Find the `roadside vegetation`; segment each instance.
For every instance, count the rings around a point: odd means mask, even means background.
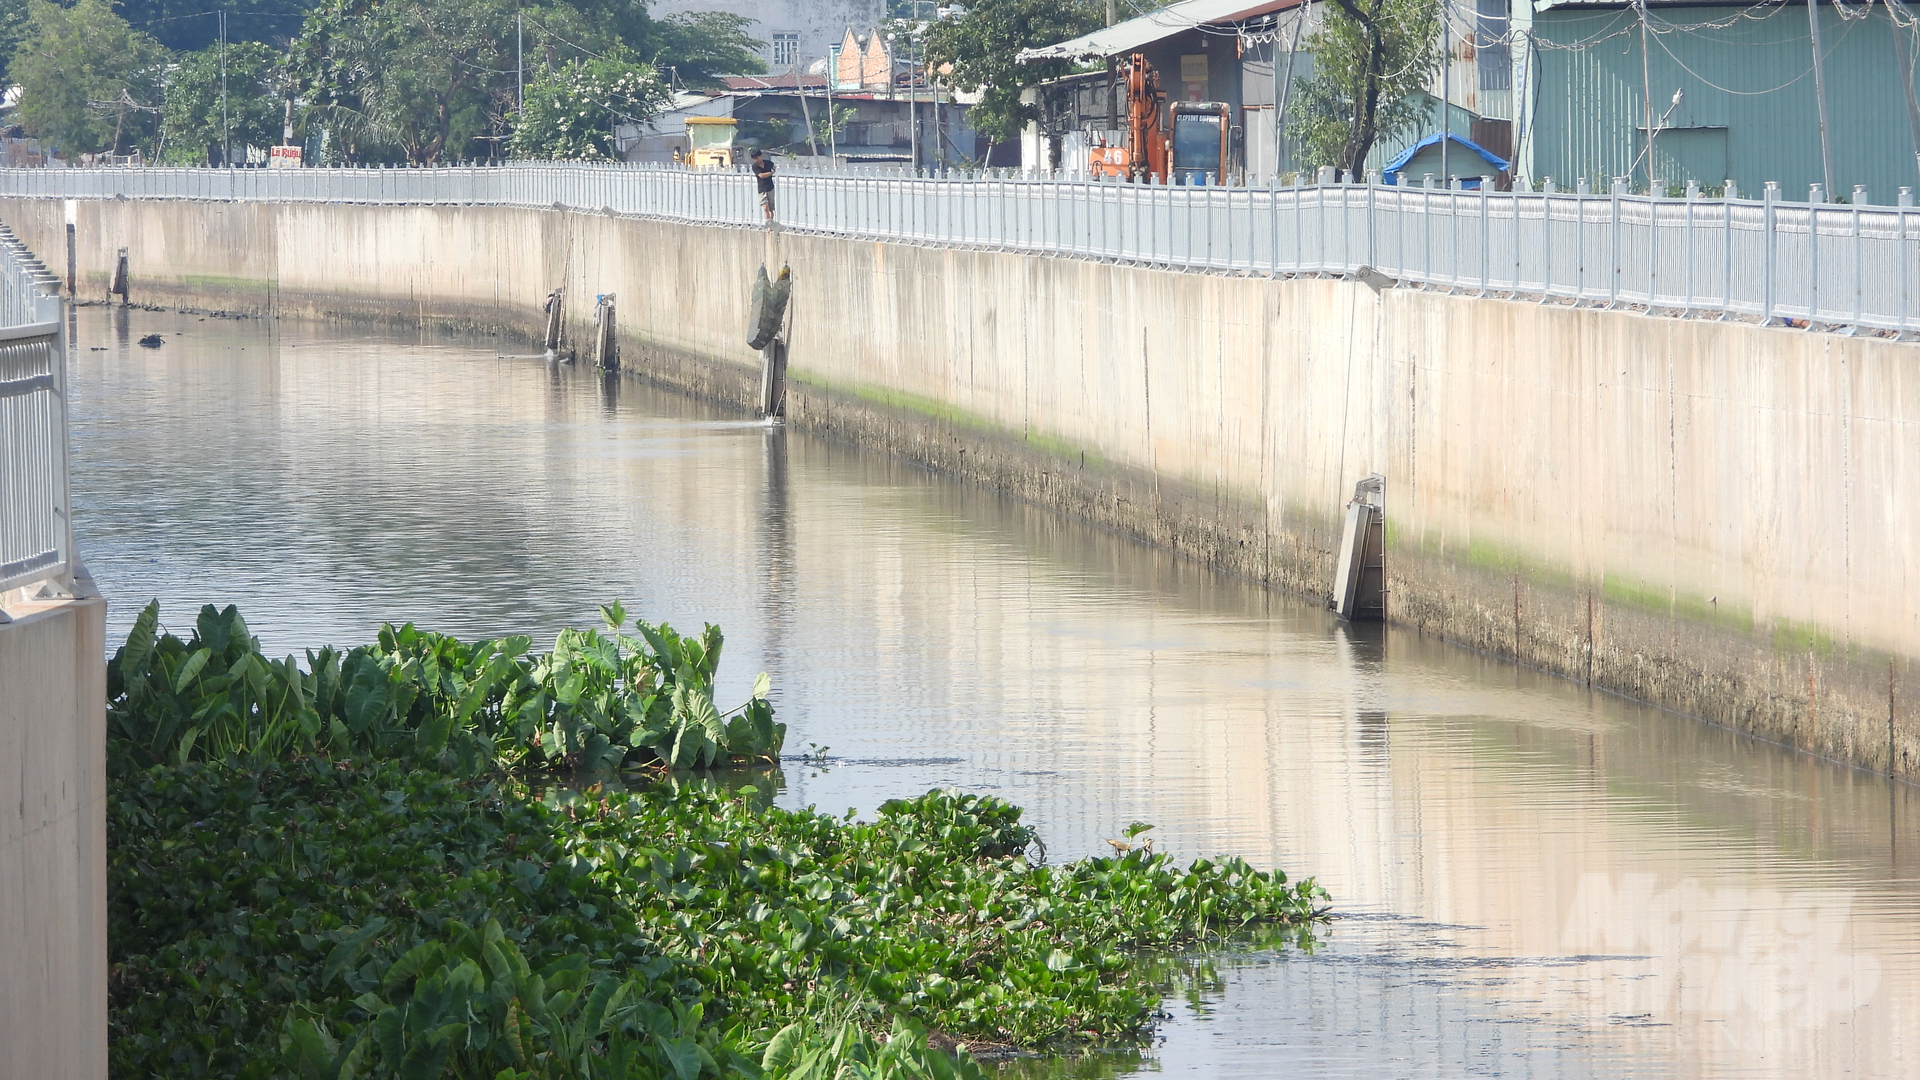
[[[693,12],[653,18],[643,3],[620,0],[297,0],[273,5],[244,0],[228,5],[227,42],[219,42],[220,10],[179,13],[156,0],[0,0],[0,66],[21,91],[13,122],[67,156],[108,155],[177,164],[217,163],[281,143],[288,120],[312,159],[332,163],[437,164],[531,154],[579,159],[612,157],[614,125],[651,118],[672,90],[716,87],[720,75],[764,72],[752,20],[723,12]]]
[[[985,1077],[966,1045],[1057,1051],[1144,1041],[1161,995],[1152,954],[1261,926],[1307,941],[1323,892],[1232,858],[1181,865],[1141,844],[1119,855],[1052,866],[1018,808],[992,798],[938,791],[885,804],[872,821],[773,807],[765,787],[784,738],[761,678],[747,703],[722,711],[711,695],[723,641],[717,628],[686,636],[607,607],[603,628],[563,632],[550,653],[531,653],[525,637],[468,643],[406,627],[388,627],[367,647],[309,652],[304,664],[265,658],[236,610],[203,609],[186,639],[165,632],[150,605],[110,665],[109,921],[113,1073],[126,1076],[544,1080],[606,1078]]]

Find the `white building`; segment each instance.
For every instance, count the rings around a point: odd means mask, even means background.
[[[789,71],[796,63],[802,70],[827,57],[851,25],[863,33],[885,18],[885,0],[652,0],[647,9],[656,19],[685,12],[726,11],[756,20],[747,30],[755,37],[767,43],[762,56],[773,72]]]

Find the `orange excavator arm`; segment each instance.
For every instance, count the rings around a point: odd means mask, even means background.
[[[1158,75],[1141,52],[1130,56],[1126,71],[1128,108],[1128,143],[1129,177],[1136,182],[1144,182],[1151,176],[1164,184],[1168,175],[1168,151],[1164,112],[1165,95],[1160,91]]]

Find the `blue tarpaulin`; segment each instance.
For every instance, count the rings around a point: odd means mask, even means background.
[[[1423,150],[1439,145],[1443,135],[1435,134],[1426,137],[1406,149],[1383,170],[1383,181],[1388,184],[1396,185],[1400,183],[1400,171]],[[1444,135],[1455,145],[1476,155],[1491,167],[1491,172],[1495,174],[1505,172],[1510,164],[1477,144],[1456,134]],[[1464,176],[1468,187],[1477,188],[1479,184],[1478,175]],[[1449,168],[1457,178],[1465,175],[1458,170]],[[1409,182],[1418,182],[1418,178],[1410,178]]]

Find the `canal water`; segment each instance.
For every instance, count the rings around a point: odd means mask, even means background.
[[[476,637],[591,624],[601,601],[684,628],[710,620],[726,629],[721,697],[742,697],[763,669],[790,734],[780,801],[840,812],[945,785],[992,793],[1026,806],[1056,859],[1099,853],[1133,821],[1151,822],[1159,848],[1186,857],[1228,852],[1322,882],[1340,913],[1313,950],[1246,948],[1189,967],[1146,1054],[1079,1063],[1075,1071],[1234,1077],[1885,1077],[1920,1074],[1920,805],[1912,789],[1398,631],[1343,627],[1323,610],[992,492],[619,379],[522,355],[495,340],[92,308],[79,311],[73,358],[76,523],[83,555],[112,602],[111,636],[156,596],[168,624],[185,631],[200,603],[237,603],[270,652],[367,641],[385,619]]]

